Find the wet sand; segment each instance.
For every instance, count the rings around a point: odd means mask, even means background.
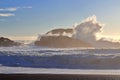
[[[120,75],[88,75],[74,74],[0,74],[0,80],[120,80]]]

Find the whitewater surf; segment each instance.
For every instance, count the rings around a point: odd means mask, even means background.
[[[120,49],[91,49],[73,48],[46,48],[35,46],[20,46],[18,47],[1,47],[0,50],[0,64],[2,68],[2,66],[13,67],[19,67],[36,68],[49,68],[66,69],[120,69]]]

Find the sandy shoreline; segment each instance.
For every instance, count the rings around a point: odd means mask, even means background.
[[[0,74],[0,80],[120,80],[120,75],[88,75],[74,74]]]

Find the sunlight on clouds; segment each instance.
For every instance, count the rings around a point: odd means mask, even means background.
[[[16,8],[0,8],[0,11],[16,11],[18,9]]]
[[[4,8],[0,8],[0,11],[15,11],[19,9],[29,9],[33,7],[30,6],[26,6],[22,7],[14,7]]]
[[[23,7],[14,7],[4,8],[0,8],[0,11],[12,11],[13,12],[19,9],[29,9],[33,7],[29,6],[25,6]],[[15,14],[13,13],[0,13],[0,17],[4,17],[15,16]]]
[[[0,17],[4,17],[15,16],[15,14],[9,13],[0,13]]]

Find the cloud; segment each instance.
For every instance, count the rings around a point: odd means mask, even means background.
[[[18,9],[16,8],[0,8],[0,11],[16,11]]]
[[[26,6],[22,7],[14,7],[4,8],[0,8],[0,11],[6,11],[13,12],[18,10],[19,9],[29,9],[33,7],[30,6]],[[4,17],[15,16],[15,14],[11,13],[0,13],[0,17]]]
[[[6,14],[0,13],[0,17],[4,17],[15,16],[15,14],[9,13],[4,13]]]
[[[33,7],[30,6],[26,6],[22,7],[14,7],[4,8],[0,8],[0,11],[11,11],[11,12],[15,11],[19,9],[29,9]]]

